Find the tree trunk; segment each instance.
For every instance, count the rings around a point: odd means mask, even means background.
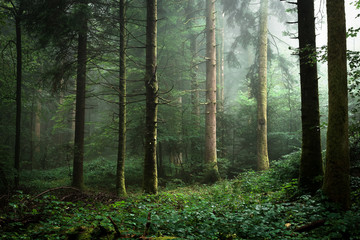
[[[268,4],[268,0],[261,0],[260,11],[260,19],[259,60],[259,79],[257,99],[257,166],[258,170],[265,170],[269,169],[268,149],[267,140],[267,30]]]
[[[119,11],[120,18],[120,49],[119,66],[120,70],[119,79],[119,119],[118,152],[117,168],[116,181],[116,192],[118,196],[126,196],[125,175],[125,171],[126,145],[126,52],[125,39],[126,41],[125,16],[125,0],[120,0],[120,13]]]
[[[216,140],[216,48],[215,31],[216,33],[215,24],[215,0],[207,0],[206,3],[206,100],[205,123],[205,151],[206,177],[205,181],[210,182],[214,182],[219,180],[219,176],[217,163]]]
[[[198,56],[197,38],[197,34],[191,30],[190,31],[190,50],[192,54],[191,65],[190,64],[191,84],[191,88],[193,91],[191,92],[192,114],[193,114],[196,126],[200,126],[200,115],[199,92],[199,84],[197,78],[198,67],[198,63],[196,59]],[[195,10],[194,0],[189,0],[187,10],[189,13],[187,16],[187,20],[190,29],[194,26],[195,16]]]
[[[21,24],[21,20],[19,15],[15,16],[16,38],[16,50],[17,54],[16,71],[16,123],[15,146],[15,158],[14,165],[16,173],[15,172],[14,185],[16,190],[19,186],[20,163],[20,158],[21,144],[20,140],[21,134],[21,109],[22,105],[21,101],[22,81],[22,45]]]
[[[221,21],[218,21],[219,25],[219,30],[218,28],[217,34],[219,41],[218,46],[220,46],[217,50],[217,59],[218,65],[217,63],[218,86],[219,86],[217,90],[217,102],[218,112],[222,113],[224,110],[224,42],[224,37],[225,18],[224,13],[221,12],[217,15],[219,16]]]
[[[74,148],[73,178],[72,186],[80,189],[84,188],[83,170],[84,148],[84,140],[85,118],[85,112],[86,74],[87,50],[87,24],[86,9],[87,5],[86,0],[81,0],[79,4],[81,5],[80,8],[79,19],[81,28],[78,34],[78,45],[77,68],[77,74],[76,97],[75,129]]]
[[[302,116],[302,151],[300,167],[299,182],[299,188],[313,194],[321,187],[322,181],[321,177],[323,174],[321,150],[320,122],[319,109],[318,87],[317,66],[315,57],[316,51],[314,12],[314,0],[298,1],[298,20],[299,42],[300,69]]]
[[[156,155],[157,133],[157,119],[158,97],[157,66],[157,0],[147,0],[147,17],[146,40],[146,73],[145,77],[146,97],[146,116],[145,149],[144,172],[144,176],[143,189],[145,193],[153,194],[157,194],[158,189],[157,168]]]
[[[218,85],[217,92],[217,122],[218,126],[217,130],[218,136],[218,155],[221,159],[226,156],[225,145],[225,135],[224,112],[224,23],[225,19],[224,17],[224,13],[220,12],[218,15],[220,21],[217,21],[219,28],[217,32],[218,41],[218,45],[217,52],[217,87]]]
[[[196,32],[193,29],[195,22],[196,17],[195,13],[196,9],[195,7],[194,0],[189,0],[188,2],[187,11],[188,13],[186,21],[189,27],[190,35],[190,51],[192,56],[190,66],[191,88],[191,98],[192,112],[191,119],[194,124],[193,128],[193,136],[198,136],[200,131],[200,114],[199,91],[199,84],[197,75],[198,71],[198,63],[197,59],[198,55],[197,36]],[[192,163],[198,162],[198,160],[201,155],[199,149],[199,139],[196,137],[191,137],[191,157]]]
[[[348,105],[347,70],[346,47],[346,34],[345,17],[344,0],[327,0],[327,7],[328,41],[328,79],[329,101],[329,112],[327,137],[326,168],[324,177],[323,190],[330,200],[338,204],[344,209],[348,209],[350,205],[349,151],[348,134]]]

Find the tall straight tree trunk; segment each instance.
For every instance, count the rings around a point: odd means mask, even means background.
[[[217,35],[217,74],[217,122],[218,126],[217,130],[218,140],[218,156],[222,158],[226,156],[225,149],[225,136],[224,113],[224,22],[225,20],[223,11],[217,14],[219,21],[217,21],[218,26]]]
[[[146,97],[146,116],[145,149],[144,174],[143,189],[145,193],[157,194],[158,189],[157,168],[156,155],[157,133],[157,120],[158,98],[157,64],[157,0],[147,0],[147,17],[146,40],[146,73],[145,77]]]
[[[81,29],[79,29],[78,38],[78,49],[77,64],[76,99],[75,128],[74,149],[73,176],[73,180],[72,185],[80,189],[84,188],[83,170],[84,148],[84,140],[85,118],[85,112],[86,74],[87,50],[87,23],[86,10],[87,4],[86,0],[82,0],[78,3],[80,4],[80,9],[79,18]]]
[[[350,169],[349,156],[348,129],[348,104],[347,71],[346,46],[346,32],[345,17],[344,0],[327,0],[327,13],[328,35],[328,80],[329,102],[329,108],[326,157],[326,168],[324,177],[323,190],[330,200],[338,204],[344,209],[350,208],[350,184],[349,167]]]
[[[217,97],[217,103],[218,112],[222,113],[224,110],[224,42],[225,44],[224,37],[224,26],[225,18],[224,13],[219,12],[218,16],[220,17],[220,21],[218,21],[219,27],[217,34],[219,40],[218,40],[217,57],[217,63],[218,61],[217,68],[217,78],[218,82]]]
[[[16,172],[14,182],[15,190],[19,187],[20,162],[20,156],[21,144],[20,140],[21,134],[21,109],[22,105],[21,101],[22,101],[21,95],[22,89],[21,84],[22,86],[22,45],[21,24],[21,20],[19,15],[15,15],[16,38],[16,50],[17,54],[16,69],[16,123],[15,146],[15,158],[14,165]]]
[[[199,84],[197,75],[198,69],[198,64],[197,59],[198,55],[197,36],[196,32],[193,29],[195,22],[196,17],[195,12],[195,7],[194,0],[189,0],[188,2],[187,11],[188,13],[186,21],[189,27],[190,31],[190,50],[192,56],[190,66],[191,88],[191,97],[192,113],[191,117],[194,124],[193,133],[194,136],[198,135],[200,131],[200,114],[199,91]],[[191,155],[192,163],[197,162],[200,156],[199,145],[199,139],[196,137],[191,138]]]
[[[219,176],[217,163],[216,140],[216,42],[215,37],[216,33],[215,22],[215,0],[207,0],[206,3],[206,99],[205,122],[205,147],[206,181],[210,182],[214,182],[218,180]]]
[[[191,64],[190,68],[191,80],[191,90],[192,88],[191,96],[192,110],[192,114],[193,114],[196,126],[200,126],[200,115],[199,92],[199,85],[197,77],[198,67],[198,63],[196,59],[198,56],[197,35],[195,32],[191,31],[190,36],[190,50],[192,54]],[[194,0],[189,0],[187,10],[189,13],[187,16],[187,20],[190,30],[194,25],[195,17],[195,7]]]
[[[315,55],[316,51],[315,31],[314,12],[314,0],[303,0],[298,2],[298,20],[299,42],[300,69],[302,116],[302,149],[299,179],[299,188],[313,194],[321,187],[322,181],[321,177],[323,174],[321,150],[320,121],[319,108],[318,85],[317,68],[316,59],[312,59]]]
[[[118,196],[126,196],[125,175],[125,171],[126,145],[126,52],[126,48],[125,43],[126,43],[125,14],[125,0],[120,0],[119,4],[120,26],[120,47],[119,66],[120,70],[119,79],[119,120],[118,153],[117,167],[116,182],[116,192]]]
[[[257,170],[265,170],[269,169],[268,149],[267,138],[267,48],[268,50],[267,41],[267,25],[268,19],[268,0],[261,0],[260,11],[260,26],[259,49],[259,81],[257,93]]]

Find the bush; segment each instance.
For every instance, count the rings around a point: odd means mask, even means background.
[[[271,168],[269,172],[270,177],[282,183],[291,181],[292,179],[297,178],[298,178],[300,165],[301,151],[297,151],[284,156],[279,160],[271,162]]]

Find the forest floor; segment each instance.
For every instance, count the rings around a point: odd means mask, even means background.
[[[302,195],[297,192],[297,183],[296,179],[281,180],[282,171],[278,169],[264,173],[258,173],[250,171],[241,174],[234,180],[224,180],[210,186],[197,184],[189,186],[175,185],[161,189],[159,195],[144,195],[139,191],[131,190],[128,197],[120,198],[102,193],[88,192],[81,192],[69,187],[58,187],[32,194],[26,194],[20,191],[11,196],[3,195],[0,199],[0,239],[119,239],[123,238],[136,239],[360,239],[360,192],[358,188],[351,192],[353,204],[351,210],[344,212],[338,211],[334,205],[328,203],[319,192],[316,196]]]

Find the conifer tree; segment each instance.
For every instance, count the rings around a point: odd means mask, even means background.
[[[316,58],[315,24],[314,19],[314,0],[303,0],[297,2],[298,12],[299,51],[300,63],[301,102],[302,104],[301,110],[302,114],[302,149],[299,179],[299,188],[314,194],[321,186],[322,181],[321,176],[323,175],[321,149],[320,124],[319,107],[318,84],[317,69]]]
[[[216,40],[215,36],[216,32],[215,21],[215,0],[207,0],[206,3],[206,99],[205,122],[205,153],[206,175],[206,181],[213,182],[219,180],[220,176],[219,175],[217,163],[216,140]]]
[[[268,149],[267,138],[267,62],[268,40],[267,36],[268,32],[267,28],[268,8],[268,0],[261,0],[260,7],[260,22],[259,29],[260,27],[259,38],[259,78],[257,88],[257,94],[256,98],[257,102],[257,170],[265,170],[269,169]]]
[[[118,196],[126,196],[125,177],[125,170],[126,144],[126,45],[125,47],[126,39],[126,29],[125,20],[126,22],[125,13],[126,15],[125,6],[125,0],[119,0],[119,12],[120,38],[119,71],[119,117],[118,156],[117,166],[116,183],[116,192]]]
[[[157,121],[158,99],[157,63],[157,0],[147,0],[147,16],[146,39],[146,71],[145,76],[146,98],[146,113],[145,146],[144,172],[143,189],[145,193],[153,194],[157,194],[158,188],[157,165],[156,156],[157,134]]]
[[[323,190],[326,196],[332,201],[339,204],[345,210],[350,207],[350,182],[349,167],[350,169],[349,154],[348,125],[348,99],[347,76],[346,41],[346,36],[345,13],[344,0],[327,0],[326,6],[327,10],[328,40],[328,74],[329,108],[326,154],[326,166],[323,185]]]

